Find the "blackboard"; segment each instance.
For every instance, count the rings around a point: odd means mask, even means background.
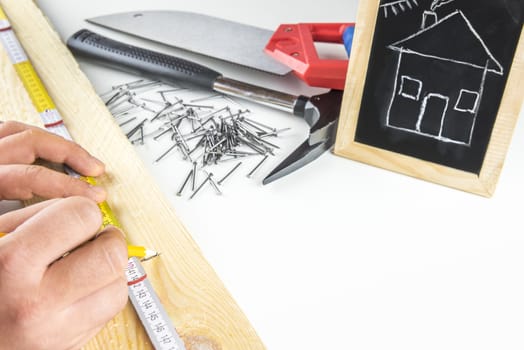
[[[344,155],[349,143],[364,145],[471,174],[479,178],[486,165],[487,154],[505,95],[508,91],[508,81],[516,60],[524,19],[524,0],[362,0],[366,9],[364,14],[359,9],[359,17],[367,23],[360,29],[371,33],[359,33],[359,19],[357,18],[356,36],[369,41],[369,51],[362,76],[361,91],[354,92],[355,77],[351,75],[363,68],[349,65],[347,90],[353,89],[350,94],[346,91],[344,103],[355,103],[357,97],[359,109],[353,112],[354,124],[349,136],[343,120],[351,108],[343,108],[335,152]],[[360,49],[357,37],[357,45],[352,52]],[[520,103],[513,114],[518,115]],[[361,50],[367,46],[360,42]],[[364,59],[359,57],[360,65]]]

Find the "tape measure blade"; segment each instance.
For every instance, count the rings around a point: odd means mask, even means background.
[[[145,271],[137,258],[134,257],[129,259],[127,273],[129,297],[135,309],[143,311],[137,313],[155,349],[160,350],[186,350],[182,340],[179,336],[171,322],[169,316],[163,307],[150,282]]]

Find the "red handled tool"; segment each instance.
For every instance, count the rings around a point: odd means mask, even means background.
[[[349,58],[354,31],[354,23],[301,23],[297,24],[282,24],[275,32],[265,47],[266,53],[292,69],[296,75],[306,82],[309,86],[323,87],[340,90],[344,89],[348,63],[348,59],[320,59],[315,46],[315,42],[334,43],[344,44]]]

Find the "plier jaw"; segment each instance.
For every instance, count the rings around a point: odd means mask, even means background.
[[[307,139],[302,142],[299,146],[278,165],[263,179],[263,184],[268,184],[301,168],[316,159],[326,151],[331,149],[335,141],[335,137],[337,128],[343,92],[339,90],[332,90],[327,93],[311,97],[307,103],[302,104],[303,107],[295,110],[295,114],[305,119],[310,126],[310,133]]]

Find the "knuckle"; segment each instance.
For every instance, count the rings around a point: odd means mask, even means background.
[[[75,155],[87,154],[87,150],[86,152],[83,147],[79,144],[73,141],[71,141],[67,140],[68,144],[72,151]]]
[[[37,137],[38,131],[32,128],[28,128],[17,133],[17,142],[19,142],[23,151],[19,153],[19,157],[21,157],[20,161],[25,162],[23,163],[30,164],[35,162],[38,157],[35,148],[35,140]]]
[[[32,183],[37,179],[38,179],[43,175],[44,169],[43,167],[36,165],[29,165],[25,167],[24,173],[24,177],[31,183]]]
[[[34,148],[34,143],[31,136],[33,132],[30,127],[21,123],[13,121],[7,121],[7,122],[0,124],[0,129],[7,141],[2,148],[9,152],[7,160],[11,162],[13,159],[17,163],[30,164],[36,160],[36,156]],[[17,149],[13,151],[14,147]]]
[[[42,311],[41,303],[37,302],[36,300],[30,299],[22,299],[15,303],[12,310],[11,315],[11,320],[16,329],[22,330],[27,329],[31,329],[33,324],[37,323],[43,317],[45,317]]]
[[[31,199],[33,195],[30,181],[25,178],[27,170],[25,165],[12,164],[8,165],[1,165],[2,170],[0,172],[0,195],[5,199],[19,199],[24,200]]]
[[[31,128],[24,129],[26,130],[21,131],[22,136],[29,139],[34,138],[36,134],[36,130]]]
[[[29,128],[20,132],[19,135],[22,139],[27,145],[32,145],[34,142],[34,140],[37,136],[37,132],[35,129]],[[30,152],[30,156],[31,156],[36,159],[36,154],[35,156],[34,151]]]
[[[20,268],[20,261],[19,254],[17,254],[16,250],[6,248],[2,248],[0,251],[0,273],[3,281],[9,280],[11,278],[15,278],[18,276]]]

